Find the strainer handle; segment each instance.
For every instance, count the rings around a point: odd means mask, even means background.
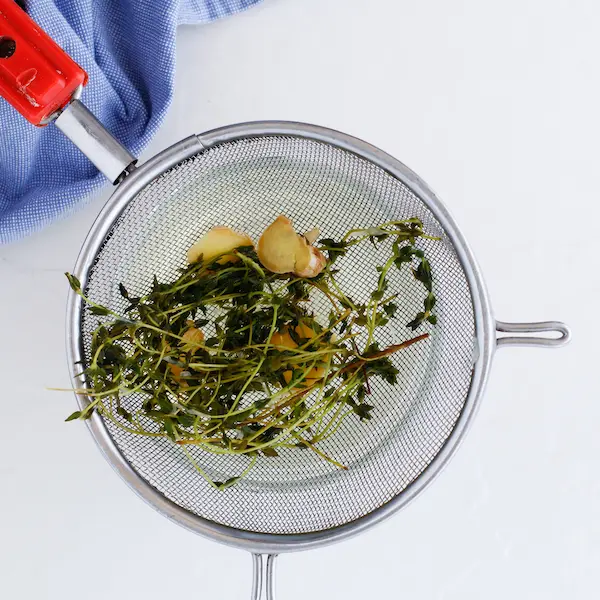
[[[132,171],[137,159],[109,133],[94,116],[78,99],[88,80],[87,73],[76,63],[12,0],[0,0],[0,97],[4,98],[32,124],[42,127],[55,120],[56,125],[90,160],[112,183],[117,184]]]
[[[504,333],[524,334],[539,333],[558,333],[559,337],[546,337],[522,335],[512,336],[502,336],[497,338],[497,347],[518,346],[533,346],[547,348],[554,348],[563,346],[569,342],[571,335],[569,327],[564,323],[557,321],[536,322],[528,323],[509,323],[500,321],[496,321],[496,331]]]
[[[251,600],[275,600],[274,593],[274,565],[277,555],[273,554],[253,554],[253,576]]]

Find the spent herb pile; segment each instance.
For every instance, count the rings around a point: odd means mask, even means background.
[[[395,317],[400,300],[388,284],[389,271],[396,268],[423,284],[422,308],[407,325],[407,331],[415,332],[426,322],[436,325],[435,304],[430,263],[415,243],[418,238],[428,238],[419,219],[414,218],[347,232],[341,240],[318,239],[317,229],[298,236],[287,217],[280,216],[265,230],[255,248],[250,237],[222,227],[212,229],[188,251],[189,266],[181,269],[178,279],[168,282],[153,281],[151,290],[145,297],[133,297],[121,282],[118,289],[129,305],[122,315],[89,300],[76,277],[67,274],[72,289],[84,299],[90,312],[100,318],[93,335],[89,360],[82,366],[86,387],[75,391],[90,398],[84,410],[73,413],[67,420],[87,419],[95,412],[133,434],[170,438],[212,485],[223,489],[247,474],[260,456],[276,457],[283,448],[311,451],[340,468],[347,468],[320,449],[320,443],[336,433],[346,418],[367,421],[375,407],[369,403],[371,378],[378,378],[392,387],[400,374],[391,359],[393,354],[428,337],[426,332],[381,349],[375,341],[375,332]],[[357,303],[344,292],[336,277],[343,265],[339,260],[360,244],[386,243],[391,255],[378,269],[377,285],[366,302]],[[186,449],[191,444],[213,453],[245,455],[248,459],[247,469],[223,482],[214,482]],[[329,304],[328,318],[316,317],[312,309],[319,294]],[[134,393],[144,401],[129,402],[127,397]]]

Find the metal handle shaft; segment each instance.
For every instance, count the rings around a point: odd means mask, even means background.
[[[533,346],[547,348],[554,348],[563,346],[569,342],[571,336],[571,332],[567,325],[561,322],[554,321],[527,323],[509,323],[496,321],[496,329],[498,332],[519,334],[542,333],[558,333],[560,337],[543,337],[522,335],[497,337],[497,347],[516,346]]]
[[[274,563],[277,555],[271,554],[266,555],[258,554],[253,554],[253,579],[251,600],[275,600],[274,593]]]
[[[125,147],[120,144],[103,126],[89,110],[78,100],[73,100],[61,113],[56,119],[55,124],[94,164],[113,184],[119,183],[131,170],[135,164],[136,160]]]

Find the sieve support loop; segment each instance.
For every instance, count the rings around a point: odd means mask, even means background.
[[[496,332],[520,334],[513,336],[499,336],[496,341],[498,348],[512,346],[532,346],[546,348],[555,348],[563,346],[569,342],[571,334],[569,327],[565,324],[558,321],[554,321],[523,323],[509,323],[500,321],[496,321]],[[526,336],[521,334],[532,334],[535,333],[555,333],[560,335],[557,337]]]
[[[274,565],[277,554],[253,554],[253,576],[251,600],[275,600],[274,591]]]

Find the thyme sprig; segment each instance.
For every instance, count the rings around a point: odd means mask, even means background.
[[[422,222],[416,218],[350,231],[340,240],[322,239],[317,247],[329,255],[324,272],[311,279],[271,273],[262,267],[252,246],[227,252],[229,260],[199,261],[184,268],[173,282],[160,283],[155,276],[149,294],[134,298],[121,282],[118,289],[128,307],[120,314],[89,299],[76,276],[66,274],[72,289],[86,301],[89,313],[102,319],[92,334],[84,371],[85,388],[74,390],[90,399],[84,410],[74,412],[67,420],[86,419],[96,412],[116,426],[136,435],[169,438],[181,449],[202,476],[219,489],[235,484],[251,470],[259,456],[275,457],[291,449],[307,449],[339,468],[347,468],[318,445],[336,433],[348,418],[369,419],[375,407],[367,402],[371,389],[368,379],[376,377],[393,386],[400,375],[390,356],[429,337],[427,332],[381,350],[375,341],[376,330],[396,317],[399,299],[389,288],[389,273],[393,269],[407,270],[424,288],[423,309],[406,325],[414,332],[426,322],[435,325],[433,281],[430,263],[416,243],[418,238],[436,239],[424,234]],[[377,286],[364,304],[352,300],[337,282],[335,263],[364,241],[379,245],[391,239],[391,255],[378,270]],[[210,453],[245,456],[249,461],[242,472],[218,483],[199,464],[188,448],[192,445]],[[312,313],[313,302],[319,294],[331,305],[327,322]]]

